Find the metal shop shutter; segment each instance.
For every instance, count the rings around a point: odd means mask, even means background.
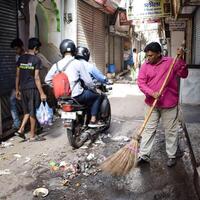
[[[77,41],[77,45],[84,46],[88,48],[89,48],[90,52],[93,48],[93,8],[85,3],[81,1],[78,1],[78,25],[77,29],[78,33]],[[92,57],[92,51],[91,53],[91,59]]]
[[[199,21],[200,17],[200,9],[199,7],[195,15],[194,20],[194,38],[193,36],[194,40],[193,41],[194,47],[195,51],[194,49],[194,54],[192,54],[196,57],[193,57],[194,64],[198,64],[199,66],[200,62],[200,19]]]
[[[114,64],[114,36],[113,35],[109,35],[109,62],[110,64]]]
[[[0,55],[0,94],[1,96],[8,93],[11,90],[15,83],[15,52],[14,50],[10,48],[10,44],[13,39],[16,38],[17,34],[17,28],[16,24],[17,20],[16,17],[16,0],[1,0],[0,3]]]
[[[93,46],[94,58],[96,59],[94,59],[97,66],[102,72],[105,72],[105,66],[106,68],[105,59],[105,36],[106,38],[105,31],[105,18],[104,13],[96,9],[94,9],[94,27],[93,31],[94,35],[93,34],[94,48]]]
[[[104,13],[82,1],[78,0],[78,24],[77,31],[78,29],[77,45],[80,46],[78,45],[84,46],[89,48],[91,54],[90,59],[90,61],[94,62],[101,71],[104,72],[105,70],[105,30]]]
[[[120,36],[115,36],[114,39],[114,61],[116,68],[116,72],[120,72],[122,67],[122,57],[121,53],[122,49],[122,44],[121,40],[122,40]]]

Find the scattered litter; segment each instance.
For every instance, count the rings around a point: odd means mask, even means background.
[[[1,145],[2,148],[5,148],[14,146],[14,144],[10,142],[2,142]]]
[[[89,161],[93,160],[95,157],[96,156],[92,153],[90,153],[87,157],[86,159]]]
[[[84,172],[83,175],[87,177],[88,175],[89,177],[89,174]]]
[[[59,164],[53,161],[52,160],[49,164],[51,168],[52,171],[57,171],[59,168]]]
[[[61,161],[59,164],[59,168],[66,167],[67,163],[65,161]]]
[[[105,157],[104,156],[96,157],[94,153],[91,153],[89,154],[85,152],[84,154],[80,154],[80,159],[77,161],[72,162],[74,163],[68,163],[65,161],[56,162],[54,161],[49,162],[50,167],[52,171],[59,171],[59,173],[62,173],[62,182],[61,182],[63,186],[67,186],[69,185],[71,180],[80,175],[87,176],[93,175],[94,176],[100,171],[97,167],[98,163],[105,159]],[[78,187],[80,186],[78,182],[76,186]]]
[[[15,157],[18,159],[22,157],[20,154],[14,154],[14,158]]]
[[[7,175],[11,174],[11,173],[10,169],[6,169],[4,170],[0,170],[0,176],[3,175]]]
[[[6,154],[2,152],[1,154],[0,152],[0,160],[6,160],[7,158],[8,157],[4,155]]]
[[[88,146],[82,145],[84,146],[80,147],[82,149],[88,149]]]
[[[24,164],[28,163],[31,159],[30,157],[25,157],[25,159]]]
[[[82,185],[79,183],[80,182],[76,183],[76,187],[80,187]]]
[[[126,142],[130,141],[130,138],[126,136],[115,136],[117,137],[113,137],[112,140],[115,141],[122,141]]]
[[[106,139],[107,138],[111,138],[112,137],[111,134],[106,134],[101,137],[102,138]]]
[[[78,165],[76,164],[68,164],[64,161],[62,161],[59,163],[57,163],[53,161],[52,160],[49,164],[51,168],[52,171],[58,171],[56,170],[66,171],[67,173],[76,174],[78,171]]]
[[[47,196],[49,192],[48,189],[44,188],[38,188],[34,190],[33,195],[33,196],[38,197],[46,197]]]
[[[95,141],[95,144],[105,145],[105,144],[102,140],[99,140]]]
[[[63,186],[68,186],[70,183],[71,182],[67,179],[63,181]]]
[[[97,160],[97,164],[99,164],[106,160],[106,157],[102,155],[103,156],[100,156]]]

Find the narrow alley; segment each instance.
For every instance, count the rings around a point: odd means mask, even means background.
[[[0,200],[34,200],[39,199],[54,200],[200,200],[200,192],[200,71],[200,0],[63,0],[0,0],[0,188]],[[125,150],[123,156],[119,155],[115,161],[106,159],[121,149]],[[110,162],[110,173],[99,166],[106,161]],[[115,167],[126,175],[116,176],[111,175]]]
[[[195,190],[192,177],[192,168],[188,148],[181,135],[182,146],[181,146],[183,153],[182,157],[178,159],[178,164],[172,169],[166,166],[167,157],[165,152],[164,137],[161,126],[157,134],[156,141],[153,150],[151,164],[149,165],[134,169],[126,177],[113,177],[98,170],[98,164],[102,162],[106,157],[116,151],[130,140],[133,134],[141,124],[143,120],[143,95],[135,84],[113,84],[113,90],[109,96],[112,107],[112,120],[111,127],[108,132],[102,133],[94,143],[87,142],[81,149],[74,150],[69,146],[65,130],[62,126],[61,120],[57,118],[52,127],[47,127],[42,134],[46,137],[47,141],[35,142],[20,142],[19,137],[13,137],[6,141],[5,145],[1,144],[0,167],[1,171],[0,180],[1,193],[0,194],[0,199],[5,200],[11,200],[18,199],[22,200],[33,199],[38,199],[33,197],[33,191],[37,188],[43,187],[48,189],[49,194],[43,198],[51,200],[58,199],[62,199],[107,200],[147,200],[194,200],[198,199]],[[65,168],[73,163],[75,172]],[[55,163],[61,164],[61,167],[55,167]],[[2,174],[2,169],[7,170],[7,173]]]

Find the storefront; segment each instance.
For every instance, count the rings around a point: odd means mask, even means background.
[[[5,127],[2,127],[2,120],[4,120],[10,116],[10,112],[9,108],[10,108],[8,99],[11,91],[15,86],[15,71],[16,73],[15,64],[15,52],[10,46],[12,40],[17,37],[17,14],[16,10],[17,3],[16,5],[17,0],[1,0],[0,3],[0,48],[0,82],[0,116],[0,138],[2,135],[2,131]],[[6,126],[6,123],[4,123],[4,126]]]
[[[110,34],[109,37],[109,64],[114,64],[115,66],[115,72],[117,73],[121,71],[122,69],[122,58],[123,42],[123,38],[121,36],[113,34]]]
[[[193,35],[193,57],[192,59],[194,64],[199,65],[199,69],[200,67],[200,6],[196,11],[194,16]]]
[[[105,16],[105,13],[99,10],[80,0],[78,0],[77,17],[78,22],[77,25],[77,45],[80,46],[84,46],[88,48],[89,48],[91,55],[90,61],[94,62],[99,69],[104,73],[105,72],[106,64],[106,56],[105,51],[106,47],[105,43],[106,43]]]
[[[180,102],[182,103],[195,105],[199,105],[200,99],[200,68],[200,48],[199,50],[200,42],[200,20],[199,22],[200,14],[200,6],[196,5],[191,6],[192,2],[193,1],[188,1],[186,5],[180,8],[180,12],[176,15],[188,16],[188,25],[191,19],[192,21],[191,26],[187,26],[186,33],[186,48],[190,50],[186,52],[186,58],[188,66],[189,73],[187,79],[181,80],[180,89]]]
[[[13,39],[17,37],[17,28],[16,9],[16,0],[1,0],[0,3],[0,48],[0,71],[1,69],[0,78],[0,86],[1,84],[0,94],[1,96],[8,93],[12,88],[14,86],[15,80],[15,53],[13,49],[11,49],[10,44]]]

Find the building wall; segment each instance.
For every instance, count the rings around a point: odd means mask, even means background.
[[[183,79],[181,80],[180,89],[180,102],[185,104],[189,104],[198,105],[200,104],[200,70],[198,69],[189,69],[189,74],[187,78],[188,79]]]
[[[184,31],[171,31],[171,56],[174,57],[175,57],[177,52],[177,48],[181,46],[181,45],[185,39],[185,35]]]
[[[200,25],[199,20],[200,12],[200,8],[199,8],[194,15],[193,20],[194,20],[192,25],[192,19],[189,19],[187,23],[187,28],[186,33],[187,38],[186,43],[188,51],[186,56],[187,60],[187,63],[192,64],[190,63],[194,64],[193,68],[189,68],[189,74],[186,80],[181,80],[181,88],[180,99],[181,103],[196,105],[200,105],[200,53],[199,49],[200,39],[199,34],[200,36]],[[190,41],[193,40],[192,42]]]
[[[44,44],[53,43],[58,48],[61,41],[61,32],[59,29],[61,21],[61,19],[60,18],[60,22],[55,19],[59,16],[60,16],[61,1],[59,0],[55,0],[56,6],[56,8],[52,2],[53,1],[48,1],[43,3],[42,5],[37,2],[38,1],[32,0],[31,0],[29,4],[29,12],[30,20],[29,33],[29,37],[38,37],[38,33],[40,39],[43,45]],[[55,9],[59,11],[58,15],[55,13]],[[38,20],[36,22],[35,16],[36,15]]]
[[[64,34],[63,32],[64,38],[65,38],[73,40],[76,44],[77,42],[77,0],[72,1],[70,0],[66,0],[65,3],[64,8],[64,12],[66,15],[66,17],[68,13],[71,13],[72,15],[72,22],[68,23],[69,22],[65,21],[63,26],[64,28]]]

